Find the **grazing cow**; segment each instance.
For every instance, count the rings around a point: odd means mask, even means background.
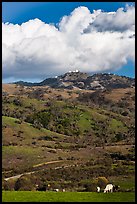
[[[56,192],[59,192],[59,189],[55,189]]]
[[[100,192],[100,187],[97,187],[97,192]]]
[[[113,185],[113,189],[114,193],[115,191],[119,191],[117,190],[121,187],[117,185]]]
[[[113,185],[111,184],[107,184],[106,188],[104,189],[104,193],[106,193],[111,192],[112,194],[113,190]]]

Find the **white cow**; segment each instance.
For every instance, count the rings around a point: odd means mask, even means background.
[[[59,192],[59,189],[55,189],[56,192]]]
[[[107,184],[106,188],[104,189],[104,193],[105,193],[108,192],[106,193],[111,192],[112,194],[113,190],[113,185],[111,184]]]
[[[97,192],[100,192],[100,187],[97,187]]]

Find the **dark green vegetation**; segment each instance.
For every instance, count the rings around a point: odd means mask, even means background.
[[[121,202],[124,197],[124,194],[129,195],[129,201],[133,200],[135,185],[134,177],[135,175],[135,90],[132,83],[131,87],[129,79],[127,87],[121,88],[96,90],[72,89],[56,89],[46,86],[26,87],[21,85],[7,84],[3,85],[2,118],[2,170],[3,180],[2,184],[3,190],[29,191],[34,190],[53,190],[57,188],[61,190],[64,188],[67,191],[96,191],[96,186],[100,186],[102,191],[107,183],[112,183],[116,185],[120,185],[120,192],[112,194],[114,201],[120,194]],[[95,195],[96,199],[103,199],[107,195],[101,194],[99,198],[96,193],[91,195]],[[98,182],[99,177],[105,177],[101,183]],[[5,180],[5,179],[17,175],[19,176]],[[47,187],[49,183],[51,187]],[[66,193],[62,195],[70,195]]]
[[[104,193],[99,194],[92,192],[57,192],[59,193],[53,192],[30,192],[26,191],[14,192],[4,191],[2,194],[2,201],[5,202],[124,202],[126,196],[126,202],[135,202],[135,194],[132,192],[125,193],[121,192],[109,194],[102,194]]]

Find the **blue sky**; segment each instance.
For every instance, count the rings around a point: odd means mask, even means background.
[[[98,9],[101,9],[105,11],[115,11],[119,8],[125,6],[126,3],[122,2],[3,2],[2,5],[2,21],[5,22],[10,22],[20,24],[34,18],[39,18],[43,21],[49,23],[55,23],[59,22],[60,18],[65,15],[69,15],[73,10],[74,9],[79,6],[84,6],[88,7],[91,11]],[[128,4],[134,4],[130,2],[129,2]]]
[[[40,19],[43,22],[47,24],[54,24],[56,27],[62,17],[66,15],[69,16],[72,11],[76,8],[82,6],[86,7],[91,11],[89,12],[93,13],[93,10],[97,10],[100,9],[104,12],[112,12],[117,11],[118,8],[125,7],[126,4],[130,5],[134,5],[134,3],[132,2],[80,2],[3,2],[2,5],[2,22],[4,23],[8,22],[13,24],[17,24],[21,25],[23,23],[36,18]],[[132,77],[135,77],[135,67],[134,63],[130,60],[128,60],[127,64],[124,64],[119,70],[115,71],[110,71],[111,73],[115,73],[121,75]],[[40,80],[40,78],[35,79],[37,78],[36,77],[35,75],[34,78],[30,81]],[[14,78],[14,76],[10,76],[10,74],[9,73],[9,78]],[[6,83],[10,79],[6,78],[5,78]]]

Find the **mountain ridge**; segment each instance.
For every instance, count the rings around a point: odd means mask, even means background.
[[[62,75],[54,77],[55,78],[48,78],[40,82],[32,83],[34,82],[27,82],[21,81],[13,82],[13,84],[21,85],[26,86],[49,86],[53,88],[60,88],[71,89],[76,88],[90,90],[95,90],[99,89],[99,90],[111,88],[126,88],[135,86],[135,78],[125,77],[127,76],[121,76],[113,74],[105,73],[98,73],[91,75],[75,70],[77,71],[68,72]]]

